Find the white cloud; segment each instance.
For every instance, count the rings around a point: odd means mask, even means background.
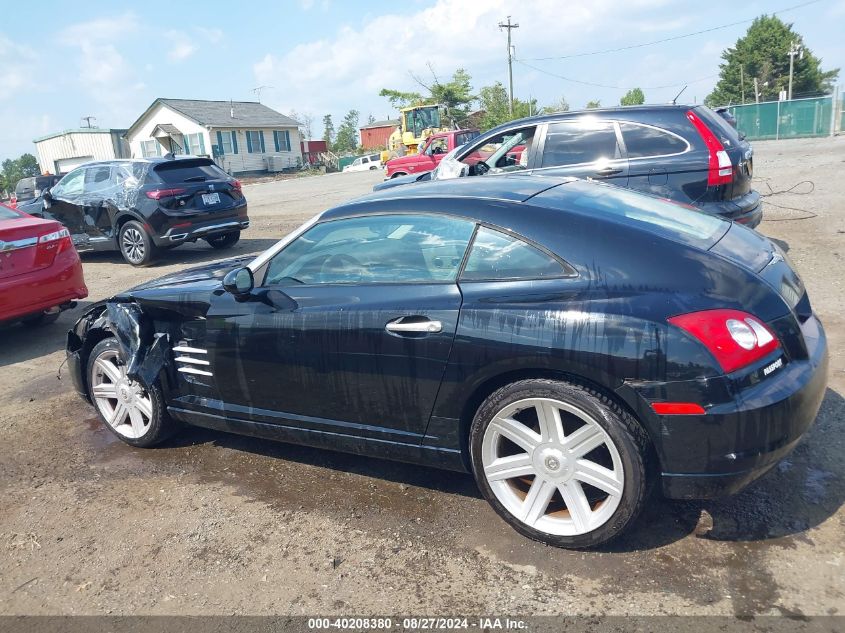
[[[29,46],[15,42],[0,33],[0,87],[0,100],[8,99],[24,90],[36,87],[35,78],[39,75],[35,71],[37,64],[37,58],[34,52]]]
[[[426,81],[432,78],[428,63],[444,79],[458,67],[465,67],[472,75],[475,88],[497,81],[507,82],[506,35],[496,27],[509,13],[520,26],[513,34],[517,58],[561,55],[603,47],[610,32],[627,43],[636,36],[629,28],[634,20],[641,21],[649,16],[643,12],[665,5],[667,0],[635,0],[622,4],[608,0],[536,0],[529,5],[512,0],[490,0],[482,3],[459,0],[438,0],[435,4],[408,14],[386,14],[364,18],[360,27],[347,26],[320,39],[299,45],[283,54],[269,51],[252,65],[256,84],[275,86],[276,90],[268,90],[264,100],[274,107],[306,109],[338,116],[350,108],[357,108],[364,116],[371,111],[378,119],[390,112],[388,101],[376,95],[384,87],[416,91],[419,87],[409,75],[409,71]],[[567,93],[573,87],[515,64],[516,93],[524,98],[548,91],[544,98]],[[545,66],[562,74],[578,77],[577,72],[562,71],[563,64],[551,62]],[[600,83],[613,83],[624,70],[615,70],[615,76],[591,79]]]
[[[222,30],[218,28],[196,27],[195,30],[199,35],[212,44],[220,43],[223,39],[224,34]]]
[[[183,61],[199,50],[197,46],[190,42],[178,42],[169,50],[168,55],[169,59],[174,62]]]
[[[58,41],[66,47],[77,51],[75,63],[79,72],[64,75],[64,81],[72,84],[71,89],[75,92],[81,92],[84,97],[83,106],[92,110],[85,113],[96,115],[102,125],[123,126],[132,122],[137,114],[136,97],[146,88],[139,80],[137,71],[126,59],[120,49],[132,36],[140,33],[143,27],[133,12],[127,12],[117,16],[99,18],[70,25],[59,33]]]

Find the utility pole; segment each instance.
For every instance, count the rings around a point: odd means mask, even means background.
[[[740,69],[741,89],[742,103],[744,106],[745,102],[744,78],[744,76],[743,65],[740,65]]]
[[[799,60],[803,58],[803,48],[794,41],[793,41],[788,53],[790,60],[788,92],[787,99],[792,101],[793,72],[795,56],[799,56]]]
[[[511,16],[507,16],[507,22],[500,22],[498,26],[500,30],[507,29],[507,43],[508,61],[509,83],[509,114],[513,117],[513,104],[514,100],[513,91],[513,75],[512,70],[513,48],[511,42],[511,31],[519,27],[519,23],[511,23]]]
[[[759,97],[758,80],[755,76],[753,82],[754,82],[755,102],[755,103],[759,104]]]
[[[85,121],[86,123],[85,127],[89,129],[93,128],[96,126],[92,125],[92,120],[96,120],[96,117],[92,116],[81,117],[81,121]]]

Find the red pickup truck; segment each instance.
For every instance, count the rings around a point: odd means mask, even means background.
[[[476,129],[462,129],[433,134],[421,145],[419,153],[400,157],[389,160],[386,164],[387,169],[386,178],[391,178],[428,172],[434,170],[445,155],[455,148],[465,144],[480,135],[480,131]]]

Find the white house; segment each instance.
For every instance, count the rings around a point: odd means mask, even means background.
[[[123,137],[127,129],[82,128],[68,130],[34,139],[38,163],[42,173],[60,174],[67,173],[79,165],[96,160],[109,160],[119,158],[130,158],[129,147]]]
[[[212,156],[221,168],[232,174],[248,172],[275,171],[295,167],[302,162],[298,122],[258,102],[214,101],[158,98],[132,125],[125,135],[130,147],[132,157],[147,157],[164,155],[168,153]]]

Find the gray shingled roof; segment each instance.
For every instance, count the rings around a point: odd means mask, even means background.
[[[375,121],[362,126],[358,129],[364,129],[386,127],[393,127],[397,126],[401,123],[398,119],[394,120],[389,120]]]
[[[298,122],[258,102],[192,100],[186,99],[170,99],[162,98],[158,101],[195,120],[202,125],[217,127],[243,127],[247,126],[266,127],[298,127]],[[234,118],[230,117],[232,108],[234,112]]]

